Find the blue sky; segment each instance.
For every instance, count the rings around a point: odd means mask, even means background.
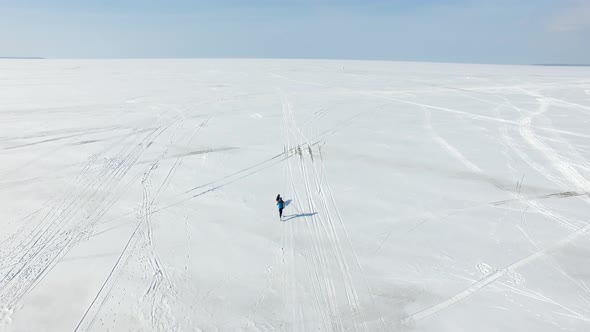
[[[0,56],[39,56],[53,58],[102,58],[219,57],[256,58],[319,58],[524,64],[533,63],[590,63],[590,0],[376,0],[255,0],[251,1],[229,0],[101,0],[28,0],[12,1],[0,0]]]

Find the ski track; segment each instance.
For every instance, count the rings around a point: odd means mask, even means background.
[[[141,182],[142,186],[142,202],[137,218],[136,226],[107,279],[103,283],[96,296],[77,325],[76,331],[89,330],[95,322],[103,306],[107,302],[120,274],[124,271],[131,258],[136,253],[138,248],[143,249],[138,252],[140,262],[148,262],[151,270],[151,281],[139,302],[144,322],[148,322],[151,329],[161,331],[175,331],[178,325],[169,307],[168,300],[175,300],[178,296],[174,283],[165,268],[155,246],[152,224],[153,207],[158,196],[169,183],[170,177],[182,159],[182,156],[177,157],[166,177],[157,190],[155,197],[151,196],[151,173],[158,167],[159,161],[166,156],[168,149],[165,149],[143,174]],[[175,116],[165,129],[178,124],[170,139],[170,143],[174,142],[184,123],[187,111]],[[190,144],[204,124],[203,123],[191,136],[188,143]],[[164,283],[164,289],[160,286]]]
[[[291,104],[286,99],[283,92],[283,130],[287,132],[285,151],[294,151],[299,157],[298,165],[292,165],[291,159],[286,160],[298,214],[307,211],[317,213],[306,217],[306,230],[310,235],[310,244],[304,246],[313,250],[310,256],[313,268],[310,275],[319,311],[325,324],[324,329],[331,330],[343,330],[368,331],[367,323],[362,318],[363,310],[369,310],[362,307],[359,297],[357,286],[352,276],[353,269],[360,275],[364,274],[357,255],[354,250],[325,176],[325,170],[320,146],[315,159],[311,141],[296,124]],[[344,298],[348,306],[344,313],[334,300]],[[364,278],[364,289],[375,306],[374,296]],[[300,194],[296,184],[296,179],[301,180],[304,191],[303,198]],[[385,329],[385,324],[380,316],[381,328]],[[294,176],[294,169],[298,169],[298,175]],[[295,316],[296,308],[291,312]],[[300,309],[300,315],[306,315]],[[305,121],[309,126],[312,121]],[[342,242],[343,237],[347,242]],[[335,269],[338,273],[334,274]]]
[[[12,308],[46,276],[65,254],[78,243],[89,236],[97,223],[116,202],[122,187],[119,183],[136,164],[139,159],[158,137],[183,116],[175,116],[170,123],[144,134],[139,131],[134,131],[115,144],[109,146],[100,153],[92,156],[73,182],[77,189],[63,197],[54,207],[44,208],[45,212],[39,214],[31,224],[36,224],[31,230],[22,229],[20,233],[9,242],[3,244],[0,250],[11,268],[4,274],[0,282],[0,302],[3,307]],[[99,158],[118,146],[122,146],[119,152],[107,161],[98,172],[98,177],[86,175],[95,166]],[[127,187],[137,179],[136,174],[123,188]],[[23,242],[21,238],[29,238]]]
[[[531,127],[531,123],[534,117],[544,114],[549,110],[550,104],[549,105],[550,99],[542,98],[542,97],[538,99],[540,105],[538,111],[520,119],[520,132],[523,138],[533,147],[543,154],[546,158],[550,160],[555,169],[559,171],[565,179],[567,179],[575,186],[576,190],[586,192],[590,191],[590,181],[587,180],[576,171],[575,168],[565,161],[551,148],[538,139]]]
[[[519,128],[521,134],[528,143],[540,151],[556,165],[560,172],[573,183],[583,193],[587,192],[587,183],[584,177],[580,176],[571,166],[548,147],[538,140],[532,131],[531,121],[533,117],[544,112],[543,108],[536,114],[525,116],[518,121],[494,117],[477,115],[466,112],[420,103],[369,93],[368,95],[414,106],[451,113],[477,120],[491,121],[501,124],[502,140],[528,164],[548,179],[564,188],[568,187],[560,178],[553,176],[550,172],[527,156],[512,140],[507,133],[509,126]],[[550,247],[536,252],[518,261],[513,263],[478,281],[463,291],[437,304],[414,313],[408,316],[399,323],[406,325],[416,320],[428,317],[466,298],[501,278],[511,271],[545,255],[549,251],[555,250],[586,234],[590,226],[586,223],[579,222],[573,223],[569,220],[551,211],[533,199],[524,199],[518,194],[512,192],[514,199],[525,203],[543,215],[558,222],[574,232],[571,235]],[[471,170],[477,173],[484,173],[480,168],[465,158],[460,152],[439,136],[432,137],[448,152]],[[546,127],[538,127],[538,129],[557,134],[562,134],[585,138],[590,136]],[[505,106],[515,109],[522,114],[524,113],[504,97],[505,104],[496,103],[496,110]],[[282,76],[277,76],[290,81],[299,83],[323,87],[329,87],[321,84],[292,80]],[[527,85],[514,86],[513,89],[524,89]],[[490,181],[500,189],[506,190],[502,185]],[[495,89],[486,89],[481,91],[498,91]],[[480,89],[475,89],[470,91],[480,91]],[[580,223],[587,226],[580,227]]]
[[[131,168],[140,155],[142,144],[138,144],[137,147],[123,150],[118,160],[123,160],[120,164],[103,171],[101,181],[85,180],[86,184],[80,192],[75,192],[67,196],[55,207],[46,212],[37,223],[38,228],[33,229],[32,234],[27,236],[31,240],[22,242],[11,251],[20,250],[23,254],[11,259],[18,265],[5,274],[0,285],[0,298],[3,304],[11,307],[39,281],[48,269],[62,257],[72,247],[85,236],[86,230],[100,218],[103,209],[108,209],[110,203],[107,196],[101,193],[115,191],[116,184]],[[80,219],[87,224],[75,224],[78,211],[86,212],[87,207],[95,198],[99,203],[92,208],[94,213]],[[88,167],[82,170],[82,178]],[[101,203],[108,202],[105,207]],[[89,195],[87,199],[82,198]],[[7,256],[11,256],[10,252]]]
[[[318,265],[317,260],[318,256],[316,243],[309,241],[309,243],[304,243],[303,246],[297,246],[297,248],[309,248],[313,251],[310,258],[313,268],[307,270],[316,305],[316,309],[320,316],[320,320],[324,330],[329,330],[328,322],[331,318],[326,309],[327,307],[324,301],[326,300],[325,291],[322,286],[320,278],[318,274]],[[297,147],[292,145],[291,141],[291,137],[293,129],[289,118],[288,117],[287,103],[282,96],[282,105],[284,129],[283,135],[286,137],[286,145],[284,149],[284,154],[296,153]],[[293,281],[287,285],[292,288],[289,292],[291,296],[293,308],[292,309],[292,318],[294,323],[296,320],[296,311],[301,312],[300,324],[304,327],[305,319],[304,309],[297,304],[297,299],[295,293],[295,287],[298,279],[296,275],[287,275]],[[301,211],[301,206],[299,202],[303,202],[299,197],[295,183],[295,178],[293,175],[294,170],[288,158],[287,163],[292,190],[295,203],[299,208],[298,211]],[[295,270],[296,266],[295,255],[295,248],[296,242],[291,242],[292,248],[288,249],[292,252],[291,259],[291,270]],[[305,227],[305,232],[310,232],[310,227],[306,222]],[[294,233],[289,234],[290,239],[294,239]],[[299,226],[288,227],[291,228],[295,228]]]
[[[149,280],[143,295],[139,300],[140,314],[145,329],[157,331],[178,331],[182,317],[176,317],[169,302],[179,299],[176,287],[158,252],[154,232],[155,213],[219,189],[282,163],[294,198],[291,207],[304,214],[300,223],[282,222],[281,252],[277,259],[284,282],[283,296],[285,315],[291,319],[290,330],[361,331],[390,330],[400,324],[407,326],[445,310],[487,287],[495,287],[555,306],[563,311],[556,314],[586,322],[590,320],[584,313],[531,289],[503,282],[519,268],[541,258],[551,261],[549,254],[586,235],[590,230],[590,223],[565,217],[541,204],[539,200],[556,197],[574,197],[590,204],[590,183],[583,172],[590,170],[590,164],[564,136],[588,139],[590,135],[546,126],[534,126],[535,118],[548,120],[551,107],[558,106],[587,114],[590,107],[541,94],[541,90],[559,85],[525,83],[512,86],[461,88],[433,85],[438,88],[456,90],[475,100],[494,107],[495,117],[390,96],[390,92],[360,91],[313,82],[295,80],[276,73],[269,73],[274,77],[290,82],[385,100],[390,104],[403,104],[419,108],[424,112],[427,128],[436,144],[470,171],[482,175],[487,173],[438,133],[432,126],[431,111],[444,112],[459,117],[498,125],[502,144],[540,175],[561,188],[563,192],[526,197],[489,177],[489,182],[498,189],[509,194],[512,198],[451,211],[447,215],[485,206],[498,208],[515,202],[559,224],[571,232],[568,236],[544,248],[539,247],[525,230],[516,225],[534,247],[532,253],[497,270],[482,265],[483,277],[458,293],[408,315],[392,327],[386,325],[382,313],[378,312],[380,326],[370,325],[364,314],[377,309],[377,304],[347,230],[328,181],[321,149],[328,138],[358,117],[379,109],[366,110],[344,119],[331,128],[315,136],[313,124],[330,112],[323,107],[305,118],[301,127],[297,125],[293,108],[285,93],[280,90],[282,113],[282,152],[242,169],[174,196],[178,200],[160,207],[155,206],[159,198],[167,189],[184,157],[191,154],[223,151],[232,148],[219,148],[169,156],[167,148],[153,160],[140,160],[159,138],[176,126],[170,137],[170,143],[174,143],[193,110],[184,111],[167,118],[168,113],[158,115],[155,127],[140,129],[120,127],[70,128],[11,137],[0,137],[0,142],[17,143],[0,148],[8,153],[13,150],[52,148],[47,154],[63,147],[73,138],[119,130],[127,132],[98,153],[91,156],[68,186],[74,188],[17,221],[19,230],[0,242],[0,256],[3,262],[0,272],[0,329],[18,305],[77,244],[111,229],[96,234],[97,226],[113,220],[102,220],[129,186],[141,184],[142,197],[130,235],[107,277],[79,321],[75,331],[91,330],[104,306],[114,296],[125,296],[125,292],[112,295],[118,281],[132,259],[141,261]],[[275,273],[271,265],[267,270],[264,288],[258,293],[246,318],[245,329],[262,330],[275,327],[259,320],[257,313],[274,284]],[[538,104],[537,111],[527,112],[497,92],[522,91]],[[551,265],[580,290],[582,299],[590,305],[590,288],[581,280],[576,280],[556,263]],[[174,159],[157,189],[153,191],[152,178],[164,159]],[[211,119],[211,115],[191,132],[186,145],[189,146]],[[43,155],[1,174],[6,177],[39,160]],[[513,110],[521,116],[518,120],[502,117],[499,110]],[[534,157],[523,149],[516,139],[521,140],[540,155]],[[314,308],[302,306],[303,296],[313,296]],[[565,145],[567,154],[560,153],[547,142]],[[472,93],[485,94],[502,101],[496,102],[470,95]],[[395,91],[411,99],[415,91]],[[548,161],[548,167],[536,161],[539,156]],[[536,131],[542,131],[553,138],[539,136]],[[389,237],[390,231],[375,253],[379,251]],[[411,229],[419,227],[432,218],[427,218]],[[510,164],[511,169],[516,175],[517,169]],[[511,129],[520,136],[510,135]],[[62,146],[52,147],[61,140]]]
[[[406,317],[401,323],[405,325],[410,325],[415,321],[426,318],[443,310],[469,297],[478,291],[502,278],[508,273],[533,261],[543,256],[552,251],[554,251],[583,236],[590,230],[590,224],[579,229],[560,241],[553,245],[544,249],[535,252],[496,271],[481,279],[462,291],[450,297],[445,300],[434,305],[418,311]]]
[[[511,192],[515,199],[526,204],[540,212],[544,215],[559,222],[570,229],[575,230],[569,236],[551,246],[544,249],[537,248],[535,252],[496,271],[477,281],[462,291],[438,303],[413,313],[399,322],[403,325],[413,325],[415,321],[429,317],[467,298],[487,286],[494,283],[512,271],[552,252],[585,235],[590,231],[590,223],[586,223],[583,227],[576,226],[563,217],[554,213],[534,200],[521,198],[519,194]],[[588,181],[576,172],[570,164],[537,138],[532,129],[531,123],[533,118],[548,111],[550,99],[541,97],[536,94],[531,94],[532,97],[538,97],[539,110],[528,115],[524,115],[519,122],[519,130],[522,137],[531,145],[551,161],[555,168],[579,190],[584,193],[588,191]],[[457,159],[471,170],[477,173],[484,173],[481,169],[468,160],[456,149],[434,132],[430,120],[430,114],[426,109],[425,105],[421,105],[426,115],[427,127],[431,132],[434,140],[451,155]],[[566,186],[562,181],[534,162],[512,143],[507,134],[507,125],[513,123],[501,121],[504,125],[501,130],[503,140],[524,160],[547,178],[563,187]],[[574,318],[590,321],[578,312],[574,312],[560,304],[546,298],[543,301],[557,305],[570,312]],[[585,291],[589,291],[562,270],[561,271],[576,285]],[[503,283],[499,283],[513,291],[521,291],[514,287]],[[513,108],[523,114],[514,104],[510,103]],[[428,108],[438,109],[436,106]]]

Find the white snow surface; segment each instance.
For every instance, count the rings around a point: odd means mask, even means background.
[[[0,331],[590,331],[590,68],[303,60],[201,60],[0,60]],[[280,221],[274,199],[279,192],[287,202],[284,221]]]

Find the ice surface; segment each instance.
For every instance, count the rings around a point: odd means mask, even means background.
[[[1,60],[0,71],[0,329],[8,331],[470,331],[590,331],[590,219],[590,68],[464,65],[415,63],[297,60]],[[274,199],[279,192],[288,203],[285,220],[280,222]]]

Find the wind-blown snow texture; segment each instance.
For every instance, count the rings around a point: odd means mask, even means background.
[[[8,331],[271,331],[590,331],[590,195],[590,68],[492,66],[338,61],[208,60],[25,61],[7,60],[0,62],[0,329]],[[280,192],[288,204],[284,221],[280,222],[274,199]]]

